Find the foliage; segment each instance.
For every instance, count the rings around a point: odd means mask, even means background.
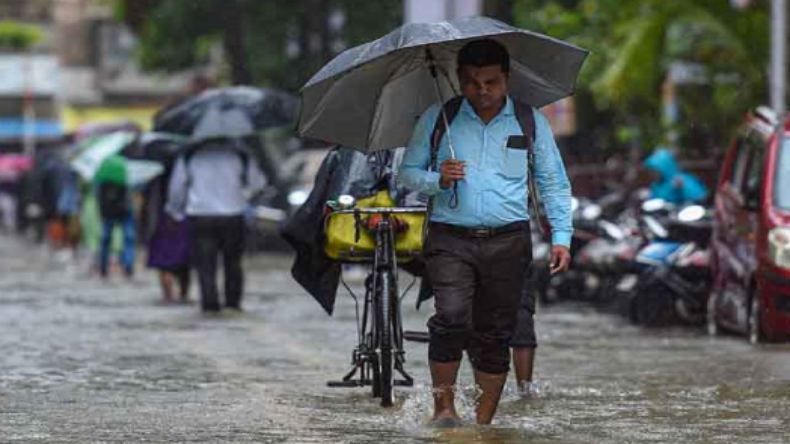
[[[43,37],[41,30],[35,26],[13,21],[0,21],[0,48],[8,50],[20,51],[28,49],[41,41]]]
[[[222,47],[231,72],[230,76],[233,83],[246,83],[246,74],[253,83],[280,87],[295,91],[326,62],[344,48],[379,37],[400,24],[402,11],[400,3],[384,0],[309,0],[282,2],[251,0],[175,0],[147,1],[147,5],[142,12],[136,0],[125,0],[126,7],[120,7],[116,10],[135,26],[141,39],[140,59],[144,68],[159,71],[173,71],[196,66],[206,61],[213,48]],[[334,30],[329,23],[336,11],[342,11],[345,20],[341,30]]]
[[[567,0],[561,1],[532,0],[519,3],[516,9],[516,23],[575,43],[593,51],[580,77],[579,88],[593,93],[596,109],[612,111],[620,125],[639,127],[638,131],[625,131],[630,134],[639,134],[642,144],[649,146],[662,142],[669,129],[661,125],[661,85],[673,62],[681,61],[702,66],[706,78],[697,86],[685,86],[680,89],[682,115],[686,116],[685,137],[696,130],[713,134],[713,143],[720,143],[732,125],[746,109],[764,100],[767,79],[764,68],[768,62],[768,18],[765,10],[754,8],[744,11],[735,10],[724,0],[685,0],[681,1],[649,0],[624,2],[615,0]]]

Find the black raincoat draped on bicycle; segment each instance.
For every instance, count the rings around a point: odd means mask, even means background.
[[[424,206],[425,202],[418,193],[398,188],[396,175],[403,155],[403,149],[389,150],[366,154],[352,148],[336,147],[327,154],[316,177],[313,189],[308,199],[284,226],[281,232],[283,236],[296,251],[296,257],[292,269],[293,278],[318,301],[328,314],[332,315],[340,278],[342,264],[328,257],[324,251],[325,239],[324,226],[325,206],[327,201],[344,194],[354,196],[357,200],[372,196],[382,190],[389,190],[392,199],[400,206]],[[402,265],[403,269],[413,274],[421,275],[423,262],[419,259]]]

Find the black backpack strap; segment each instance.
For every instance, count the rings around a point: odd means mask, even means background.
[[[527,104],[514,98],[513,102],[515,115],[524,135],[528,140],[527,150],[531,152],[534,147],[534,143],[536,139],[536,126],[534,114],[532,107]]]
[[[541,217],[540,207],[538,203],[539,195],[534,175],[535,153],[534,145],[536,140],[536,123],[533,108],[527,104],[516,99],[514,101],[514,111],[518,122],[524,135],[527,139],[528,182],[527,184],[532,205],[538,228],[542,233],[544,232]]]
[[[430,142],[431,150],[431,158],[429,168],[432,171],[437,171],[437,166],[438,150],[442,139],[447,130],[442,112],[440,111],[435,122],[431,136]],[[447,122],[450,126],[457,115],[463,101],[463,96],[457,96],[444,103],[444,111],[447,117]]]

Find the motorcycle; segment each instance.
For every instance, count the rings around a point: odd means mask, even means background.
[[[661,201],[654,200],[643,203],[642,223],[649,241],[637,254],[631,266],[631,272],[623,276],[616,285],[620,310],[629,320],[636,324],[648,326],[670,325],[680,323],[692,325],[698,325],[704,322],[707,299],[712,281],[708,243],[712,230],[711,211],[699,205],[690,205],[677,209]]]

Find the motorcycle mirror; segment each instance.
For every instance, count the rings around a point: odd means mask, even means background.
[[[667,203],[664,199],[656,198],[652,198],[654,199],[649,199],[643,202],[641,206],[642,211],[646,213],[651,213],[659,211],[664,209],[667,207]]]
[[[702,206],[698,205],[691,205],[684,208],[678,213],[677,217],[679,221],[688,223],[689,222],[695,222],[700,220],[704,217],[706,213],[706,209]]]

